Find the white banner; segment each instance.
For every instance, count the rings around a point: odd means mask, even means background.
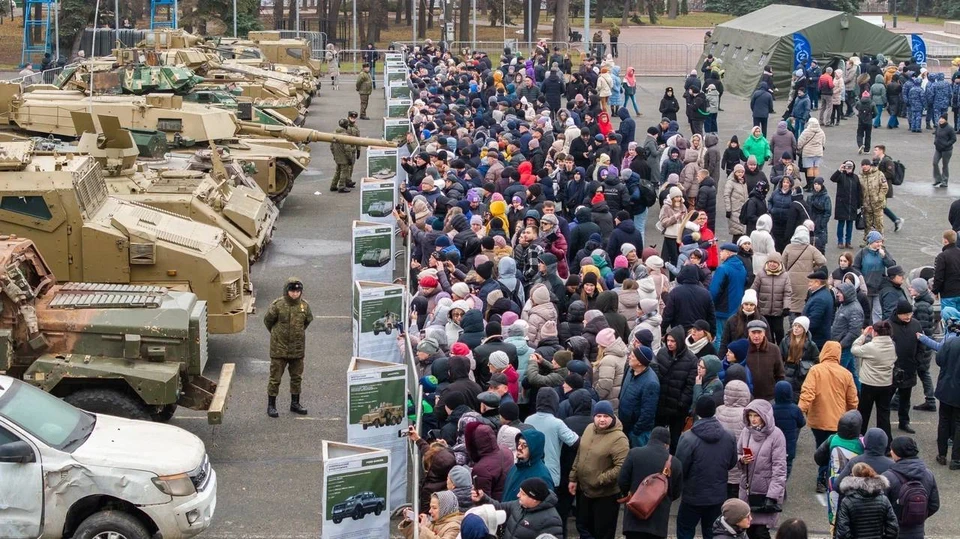
[[[400,363],[405,360],[401,352],[403,344],[402,336],[406,326],[406,315],[403,303],[403,286],[399,285],[362,281],[356,281],[354,285],[353,326],[353,356],[375,358],[385,362]]]
[[[390,453],[378,448],[324,441],[322,443],[323,466],[322,535],[323,539],[380,539],[390,536],[390,490],[388,484],[390,472]]]
[[[352,280],[392,282],[395,265],[394,252],[394,225],[372,222],[354,221],[352,225]]]

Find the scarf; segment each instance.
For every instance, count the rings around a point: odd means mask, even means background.
[[[632,68],[628,68],[626,74],[624,78],[628,86],[632,87],[636,87],[635,70]]]
[[[692,335],[687,337],[686,342],[687,349],[694,353],[696,355],[708,344],[709,340],[705,337],[702,338],[696,341],[691,341]]]
[[[778,264],[778,268],[777,269],[772,271],[768,269],[765,269],[766,272],[768,276],[778,276],[782,274],[784,270],[782,263]]]

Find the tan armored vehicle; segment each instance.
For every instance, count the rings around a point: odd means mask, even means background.
[[[192,291],[208,303],[210,332],[215,333],[235,333],[244,330],[246,315],[253,306],[252,287],[245,276],[249,274],[247,256],[224,231],[145,205],[109,196],[101,166],[92,156],[35,155],[33,141],[0,143],[0,233],[29,237],[48,254],[50,267],[65,279],[75,281],[164,286],[175,289]]]
[[[371,427],[377,428],[384,426],[398,425],[404,420],[404,413],[403,406],[397,405],[390,405],[386,403],[382,403],[362,416],[360,422],[364,431]]]
[[[99,117],[101,128],[99,137],[92,117],[88,114],[73,112],[74,121],[83,132],[75,152],[95,157],[103,169],[109,193],[123,199],[138,202],[183,216],[224,230],[247,254],[251,264],[257,260],[272,236],[279,210],[258,186],[236,185],[219,159],[219,154],[213,151],[213,178],[205,172],[196,170],[152,170],[144,166],[137,167],[138,150],[130,132],[120,128],[118,120],[112,117]]]
[[[234,364],[224,364],[217,383],[202,376],[208,360],[207,304],[192,293],[169,291],[164,287],[121,284],[75,283],[58,284],[53,271],[32,241],[3,234],[0,238],[0,303],[3,315],[0,319],[0,373],[18,377],[83,409],[135,419],[170,420],[178,406],[205,411],[210,424],[221,424],[234,372]]]
[[[288,38],[280,38],[280,31],[253,31],[248,34],[248,40],[233,40],[225,39],[220,42],[234,46],[245,46],[258,49],[261,53],[263,58],[274,64],[293,66],[301,66],[308,69],[316,77],[321,76],[321,62],[311,57],[312,50],[308,41],[304,39]]]

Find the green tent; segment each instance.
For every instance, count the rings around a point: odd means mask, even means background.
[[[802,36],[809,44],[810,52],[822,67],[836,66],[855,54],[883,55],[895,62],[910,59],[911,51],[908,36],[893,33],[856,17],[842,12],[786,5],[771,5],[717,26],[706,43],[699,64],[711,53],[722,62],[724,90],[735,95],[750,96],[758,86],[764,66],[768,65],[773,69],[777,97],[786,98],[789,92],[790,77],[795,68],[794,56],[795,34]]]

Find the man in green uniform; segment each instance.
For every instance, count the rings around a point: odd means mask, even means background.
[[[370,95],[373,91],[373,80],[370,71],[370,64],[364,63],[361,71],[356,82],[356,89],[360,95],[360,101],[361,105],[360,112],[360,119],[368,120],[366,112]]]
[[[291,397],[290,411],[305,416],[308,412],[299,402],[304,365],[305,345],[305,330],[313,319],[309,304],[301,298],[303,289],[303,283],[298,278],[289,278],[286,284],[284,296],[275,300],[270,306],[264,318],[265,325],[270,332],[270,370],[268,386],[268,416],[275,418],[279,415],[276,408],[276,400],[285,367],[289,372]]]
[[[353,167],[357,157],[354,149],[346,144],[338,141],[331,143],[331,152],[336,165],[336,171],[331,183],[330,190],[342,193],[350,193],[350,186],[355,184],[352,180]],[[339,134],[350,134],[349,130],[350,124],[349,120],[345,119],[341,119],[335,132]]]

